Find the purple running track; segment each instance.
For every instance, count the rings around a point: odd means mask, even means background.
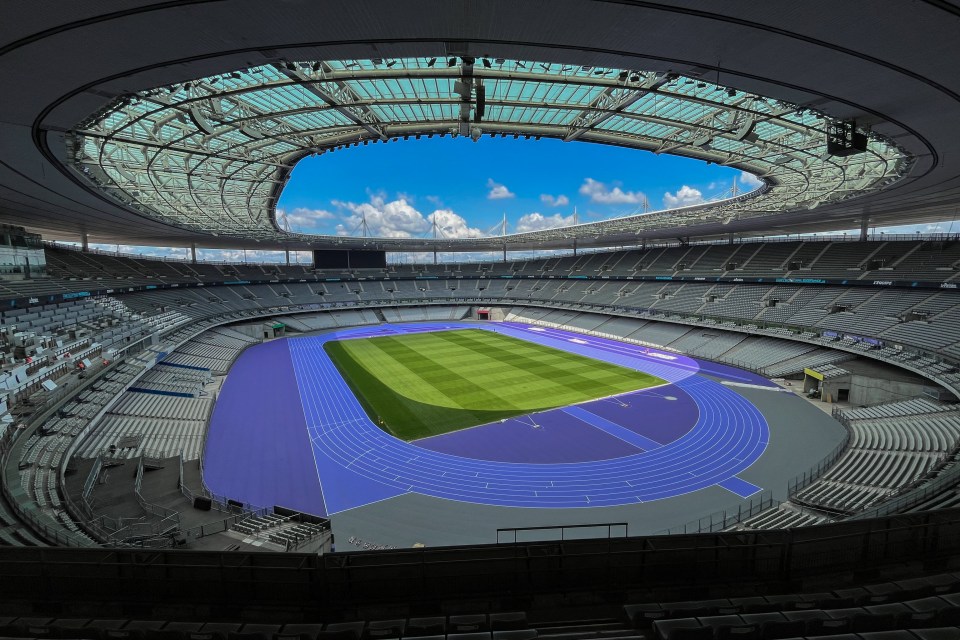
[[[219,394],[229,400],[216,403],[210,423],[204,458],[204,480],[213,493],[232,498],[242,497],[243,502],[260,507],[274,507],[282,495],[282,506],[316,514],[326,513],[315,462],[286,339],[265,343],[242,353],[232,367]],[[257,401],[238,401],[246,396]]]

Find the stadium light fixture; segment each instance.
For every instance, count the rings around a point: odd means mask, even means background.
[[[433,57],[428,62],[426,67],[433,68],[437,61],[437,57]]]
[[[491,63],[489,59],[483,57],[482,62],[484,67],[487,68],[491,68]]]
[[[447,67],[451,67],[455,66],[456,62],[456,58],[454,57],[449,57],[447,61]]]

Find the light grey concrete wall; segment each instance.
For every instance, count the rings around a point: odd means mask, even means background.
[[[823,383],[823,398],[830,397],[833,402],[837,401],[839,389],[849,389],[849,403],[856,405],[870,405],[898,401],[922,395],[927,386],[921,383],[894,381],[859,375],[828,380]]]

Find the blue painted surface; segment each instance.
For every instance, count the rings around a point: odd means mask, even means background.
[[[627,442],[642,450],[647,451],[659,448],[660,444],[613,422],[590,412],[579,406],[570,406],[562,410],[566,413],[611,435]]]
[[[247,349],[237,359],[224,383],[209,426],[204,459],[204,480],[214,493],[261,507],[283,506],[319,515],[326,515],[326,509],[306,426],[296,379],[293,373],[287,341],[278,340]]]
[[[728,490],[742,498],[747,498],[763,490],[759,487],[736,477],[732,477],[718,483],[718,486]]]
[[[285,494],[293,487],[302,504],[311,490],[323,494],[315,501],[331,514],[408,492],[481,504],[538,508],[559,508],[625,505],[673,497],[720,484],[734,492],[748,489],[735,475],[752,465],[765,449],[769,436],[765,419],[749,401],[720,383],[699,375],[699,363],[684,356],[563,331],[516,324],[425,323],[350,329],[268,343],[245,351],[238,365],[270,345],[288,345],[290,361],[270,363],[271,370],[285,366],[290,375],[259,376],[231,384],[236,375],[232,369],[212,420],[206,460],[219,457],[216,482],[221,493],[259,504],[291,504]],[[501,428],[489,425],[417,442],[401,442],[372,423],[322,347],[329,340],[434,330],[455,330],[474,326],[644,371],[667,380],[667,386],[621,395],[628,407],[605,400],[529,416],[541,429],[508,428],[524,424],[524,417],[507,420]],[[491,449],[529,451],[533,441],[543,453],[537,455],[490,455]],[[275,394],[285,400],[272,403],[273,412],[256,411],[252,406]],[[231,423],[230,456],[219,455],[216,449],[227,444],[222,434],[225,422]],[[590,427],[576,430],[562,423],[573,416]],[[567,457],[579,441],[586,453],[574,460]],[[645,419],[645,407],[662,407],[652,420]],[[470,444],[482,441],[486,453],[471,451]],[[300,392],[293,408],[289,387]],[[312,446],[305,447],[304,429]],[[246,495],[254,491],[260,503]],[[267,363],[253,367],[262,372]]]
[[[615,458],[638,453],[638,449],[630,443],[603,432],[558,409],[526,416],[522,416],[415,441],[416,446],[438,452],[484,460],[507,462],[548,464],[566,462],[582,462]]]

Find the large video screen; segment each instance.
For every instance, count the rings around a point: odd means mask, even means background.
[[[386,267],[386,253],[382,251],[344,250],[313,250],[314,268],[322,270],[345,269],[381,269]]]

